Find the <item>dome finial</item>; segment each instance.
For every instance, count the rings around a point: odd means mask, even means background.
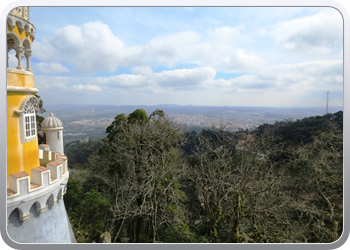
[[[42,129],[59,129],[63,129],[62,123],[60,119],[54,116],[52,112],[51,112],[49,117],[47,117],[43,120],[41,125]]]

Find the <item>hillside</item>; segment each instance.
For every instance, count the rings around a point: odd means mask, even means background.
[[[108,138],[85,142],[77,141],[68,143],[65,149],[70,161],[71,176],[65,198],[65,204],[77,238],[79,242],[97,242],[101,234],[107,232],[112,236],[111,242],[180,242],[184,243],[203,242],[307,242],[321,243],[332,242],[338,239],[342,233],[343,199],[343,112],[318,116],[313,116],[297,120],[287,120],[261,125],[252,131],[246,130],[233,132],[225,130],[224,126],[198,131],[188,131],[170,119],[160,109],[148,114],[143,109],[138,109],[128,115],[118,114],[107,129]]]

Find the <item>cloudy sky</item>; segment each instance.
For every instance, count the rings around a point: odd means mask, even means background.
[[[315,7],[224,7],[190,7],[130,7],[30,7],[30,20],[36,27],[36,37],[33,44],[32,67],[35,77],[35,84],[45,104],[92,104],[143,105],[168,104],[191,105],[287,107],[285,106],[325,106],[327,90],[329,91],[330,106],[343,106],[343,20],[341,15],[336,9]]]

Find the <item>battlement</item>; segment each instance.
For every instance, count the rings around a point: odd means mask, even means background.
[[[45,211],[46,205],[51,207],[56,205],[58,199],[62,199],[66,191],[67,182],[69,177],[68,164],[67,157],[62,154],[50,151],[50,146],[44,144],[39,146],[39,152],[40,166],[31,170],[31,174],[30,175],[24,171],[9,175],[9,187],[7,190],[7,215],[9,216],[17,208],[19,212],[19,220],[23,221],[29,218],[29,211],[34,204],[35,204],[37,215]]]

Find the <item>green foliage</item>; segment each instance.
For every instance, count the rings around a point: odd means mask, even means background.
[[[41,131],[41,125],[43,121],[45,118],[43,116],[37,115],[36,114],[37,129],[38,132]]]
[[[106,128],[107,137],[108,139],[112,138],[117,135],[118,131],[120,131],[127,121],[125,114],[118,114],[114,119],[112,123]]]
[[[124,114],[118,114],[114,119],[112,123],[106,128],[107,137],[110,141],[111,140],[116,137],[119,133],[123,133],[121,131],[129,126],[145,126],[149,121],[149,119],[145,110],[141,109],[136,109],[135,111],[131,113],[126,117],[126,115]]]
[[[90,141],[86,143],[76,142],[68,144],[66,148],[70,164],[74,167],[68,186],[65,202],[78,242],[97,242],[100,234],[109,230],[114,242],[119,241],[121,237],[129,237],[131,242],[166,242],[179,243],[238,242],[242,243],[279,242],[331,242],[337,240],[342,233],[343,203],[343,112],[302,119],[295,122],[288,120],[272,124],[264,124],[251,133],[246,131],[228,132],[221,128],[186,133],[160,110],[156,110],[148,118],[145,110],[138,109],[127,116],[123,114],[117,115],[111,125],[106,128],[107,138],[97,142]],[[244,147],[236,147],[238,142],[245,141]]]
[[[78,140],[65,144],[65,150],[67,157],[69,160],[69,168],[73,169],[86,168],[86,165],[88,162],[89,157],[99,148],[100,148],[102,144],[101,141],[95,140],[90,140],[87,142],[82,142]]]
[[[37,130],[38,132],[41,131],[41,126],[42,122],[45,118],[42,116],[38,115],[38,113],[45,113],[46,111],[43,106],[43,102],[44,103],[40,96],[38,94],[34,94],[35,96],[38,100],[39,110],[37,114],[36,115]]]
[[[76,237],[81,237],[84,235],[85,242],[90,242],[93,240],[98,240],[99,236],[105,231],[105,224],[108,219],[110,215],[110,209],[111,201],[103,196],[103,194],[93,189],[85,193],[81,201],[74,209],[71,213],[70,219],[72,224],[75,229]],[[76,232],[82,233],[80,234]]]
[[[82,198],[82,190],[80,184],[76,179],[70,178],[68,180],[67,187],[67,191],[64,197],[64,202],[66,209],[68,213],[76,207],[77,207],[79,203]]]
[[[277,122],[273,125],[268,124],[264,124],[258,127],[255,133],[259,135],[268,131],[275,134],[276,137],[279,137],[279,142],[283,141],[285,143],[289,145],[301,145],[309,143],[312,141],[312,137],[321,134],[319,133],[330,131],[336,128],[342,131],[343,127],[343,113],[344,112],[340,111],[334,114],[328,114],[321,116],[310,117],[299,120],[292,122],[288,120],[287,121]]]
[[[134,125],[138,125],[142,126],[147,124],[149,120],[149,119],[145,110],[141,109],[136,109],[135,111],[128,115],[127,119],[129,124]]]
[[[195,233],[191,231],[191,230],[188,225],[182,222],[177,226],[172,227],[168,227],[165,231],[163,237],[165,242],[178,243],[192,243],[196,242],[195,235]]]

